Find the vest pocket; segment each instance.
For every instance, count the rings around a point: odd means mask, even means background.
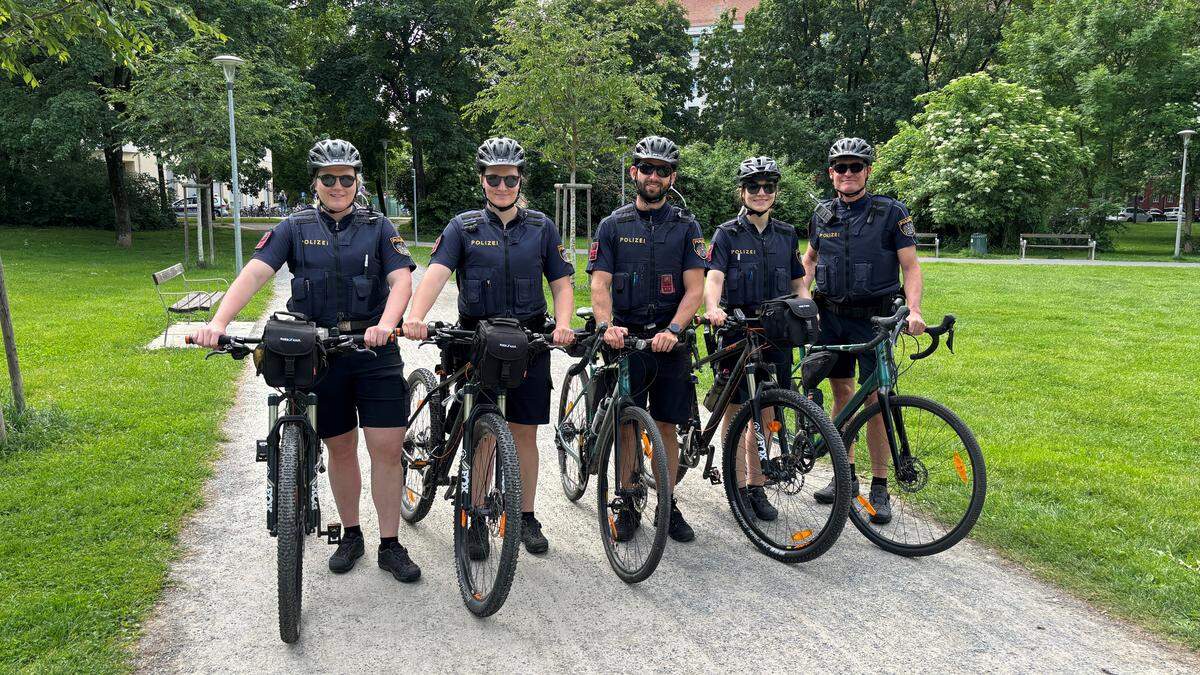
[[[353,278],[353,291],[350,301],[350,312],[356,319],[368,317],[374,308],[373,298],[376,282],[375,278],[361,275]]]
[[[526,306],[533,302],[534,298],[534,280],[527,277],[515,279],[516,285],[516,303],[521,306]]]
[[[788,270],[784,268],[775,268],[774,275],[775,281],[773,291],[775,297],[786,295],[790,292],[790,276]],[[766,300],[772,298],[763,298]]]
[[[731,306],[736,306],[744,304],[743,291],[743,282],[741,269],[737,267],[728,268],[724,288],[726,303]]]
[[[631,275],[632,274],[623,272],[613,274],[612,291],[613,309],[619,311],[626,311],[632,308],[632,297],[633,293]]]
[[[483,281],[476,279],[466,279],[463,285],[463,301],[464,313],[473,317],[483,317],[487,315],[486,303],[484,297]]]
[[[870,291],[870,286],[873,264],[869,262],[855,262],[853,269],[854,274],[853,279],[853,292],[866,294]]]
[[[816,264],[814,275],[817,288],[823,292],[829,292],[828,283],[828,264]]]
[[[311,320],[317,321],[324,309],[324,282],[306,277],[294,277],[291,281],[291,297],[287,304],[289,311],[302,314]]]

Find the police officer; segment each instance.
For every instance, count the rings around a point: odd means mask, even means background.
[[[649,398],[649,410],[665,441],[670,476],[677,476],[679,454],[676,426],[688,421],[693,391],[690,375],[690,353],[670,353],[700,305],[704,281],[705,243],[699,226],[691,213],[667,203],[667,194],[675,181],[680,149],[669,139],[652,135],[637,142],[629,174],[637,189],[635,203],[623,205],[601,221],[589,250],[588,272],[591,276],[593,311],[598,324],[609,323],[603,340],[615,349],[623,345],[626,335],[652,339],[652,354],[639,353],[630,358],[630,386],[636,406],[645,407]],[[669,535],[678,542],[694,540],[694,531],[684,519],[673,496]],[[634,511],[618,513],[616,540],[628,541],[640,524]]]
[[[776,161],[769,157],[748,157],[739,166],[737,177],[742,208],[737,217],[718,226],[709,251],[709,264],[704,291],[707,319],[714,326],[723,326],[728,312],[739,309],[747,316],[756,316],[763,301],[794,293],[802,297],[809,297],[796,230],[792,225],[771,217],[771,211],[776,201],[781,174]],[[748,432],[743,438],[737,464],[739,488],[759,519],[772,522],[779,514],[769,501],[763,487],[765,480],[761,473],[755,441]],[[780,386],[790,387],[793,352],[789,344],[780,347],[770,346],[761,353],[765,361],[774,365],[776,380]],[[726,430],[738,408],[748,399],[748,384],[744,378],[726,411],[723,423]],[[743,338],[744,332],[723,333],[720,346],[725,346]],[[773,408],[764,411],[764,423],[773,419]],[[730,362],[719,366],[727,369],[734,364]]]
[[[815,280],[821,330],[819,344],[843,344],[867,342],[875,336],[870,317],[892,314],[892,301],[902,294],[910,311],[906,330],[915,336],[924,332],[926,326],[920,311],[923,283],[916,250],[915,228],[905,206],[896,200],[867,192],[866,185],[874,158],[874,148],[861,138],[842,138],[833,143],[828,153],[828,174],[839,197],[824,202],[810,222],[809,243],[803,261],[808,278]],[[876,416],[868,422],[868,447],[871,458],[872,483],[869,500],[875,511],[871,521],[881,525],[891,520],[890,498],[887,489],[887,470],[890,457],[881,416]],[[845,406],[854,393],[853,377],[857,360],[861,384],[876,368],[874,353],[856,355],[841,354],[830,375],[835,415]],[[819,503],[834,503],[833,482],[813,495]],[[858,496],[859,486],[854,467],[854,447],[850,447],[852,494]],[[877,397],[872,393],[866,405],[874,403]],[[903,271],[903,288],[897,277]]]
[[[555,308],[553,342],[568,345],[573,339],[570,323],[574,302],[572,283],[574,271],[569,252],[564,249],[553,221],[539,211],[522,208],[518,203],[525,165],[524,149],[513,139],[498,137],[488,139],[477,149],[476,164],[486,203],[485,209],[462,212],[452,219],[434,244],[430,264],[416,292],[412,309],[404,325],[405,336],[419,341],[427,336],[425,317],[453,271],[457,273],[459,325],[472,330],[480,320],[503,316],[518,319],[528,330],[545,331],[546,307],[541,277],[549,282]],[[548,543],[534,514],[538,470],[537,425],[549,423],[551,380],[549,351],[531,358],[523,383],[506,394],[506,416],[517,447],[522,487],[522,539],[528,552],[539,554],[548,551]],[[487,551],[478,545],[468,549],[472,559],[482,559]],[[483,520],[471,523],[470,528],[483,527]],[[472,542],[484,540],[477,533]]]
[[[377,357],[358,353],[332,358],[327,372],[312,391],[318,395],[317,432],[329,450],[329,483],[345,530],[342,541],[328,562],[331,572],[348,573],[364,552],[364,540],[359,521],[360,472],[357,458],[358,426],[362,426],[371,463],[372,496],[378,516],[381,539],[378,552],[378,565],[403,583],[418,580],[421,571],[397,540],[404,475],[400,463],[409,410],[408,393],[398,348],[387,344],[410,299],[414,264],[403,239],[383,214],[353,206],[357,186],[362,183],[360,153],[347,140],[321,140],[309,150],[308,165],[319,207],[302,208],[262,236],[252,257],[230,288],[214,319],[194,335],[198,344],[214,348],[228,324],[285,262],[293,275],[288,310],[306,315],[320,326],[345,333],[364,333],[366,345],[377,351]]]

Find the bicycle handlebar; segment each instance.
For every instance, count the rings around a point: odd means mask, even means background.
[[[928,327],[925,332],[930,335],[932,339],[930,344],[923,350],[915,354],[910,354],[910,359],[915,360],[927,357],[936,350],[939,345],[940,340],[940,336],[948,332],[947,347],[953,354],[954,327],[956,320],[955,315],[946,315],[938,326]]]

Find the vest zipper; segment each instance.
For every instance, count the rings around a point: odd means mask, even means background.
[[[341,308],[342,277],[339,252],[340,244],[340,233],[338,229],[332,229],[333,252],[335,267],[335,282],[334,286],[335,304],[335,311],[336,321],[341,322],[344,318]]]
[[[509,277],[509,261],[508,248],[509,244],[508,235],[508,224],[502,224],[503,243],[504,290],[505,300],[505,314],[508,316],[515,316],[515,312],[511,309],[515,306],[515,302],[510,302],[511,280]]]

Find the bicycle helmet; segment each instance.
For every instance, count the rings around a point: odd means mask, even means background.
[[[764,156],[746,158],[739,164],[737,179],[739,183],[761,178],[776,182],[780,180],[781,174],[777,163],[773,158]]]
[[[523,174],[525,163],[525,154],[519,143],[511,138],[503,137],[493,137],[484,141],[477,150],[476,159],[476,166],[479,173],[483,173],[487,167],[502,165],[514,166]]]
[[[633,151],[633,159],[635,163],[648,159],[666,162],[673,168],[678,168],[680,154],[678,146],[672,141],[662,136],[648,136],[638,141]]]
[[[363,165],[359,151],[350,142],[340,139],[326,139],[317,142],[308,152],[308,167],[311,175],[315,176],[319,169],[331,166],[350,166],[357,172],[361,172]]]
[[[855,137],[841,138],[833,143],[828,152],[828,160],[831,165],[838,157],[855,157],[861,159],[868,165],[873,163],[875,156],[875,152],[872,146],[863,139]]]

